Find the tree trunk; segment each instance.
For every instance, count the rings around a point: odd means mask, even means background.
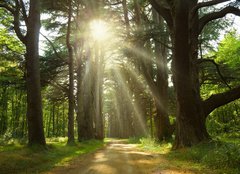
[[[55,137],[55,131],[56,127],[55,120],[55,104],[53,101],[52,106],[52,137]]]
[[[122,4],[123,8],[124,17],[126,28],[127,37],[128,36],[130,36],[130,25],[128,13],[127,3],[126,0],[122,0]]]
[[[8,113],[7,115],[8,107],[8,89],[7,87],[3,87],[2,91],[1,100],[1,112],[0,127],[0,135],[2,135],[7,131],[8,125]]]
[[[191,8],[195,5],[194,2],[190,2],[185,0],[182,0],[175,4],[174,29],[172,33],[172,39],[174,48],[173,53],[173,74],[174,84],[176,92],[177,102],[177,127],[175,144],[175,148],[190,146],[198,143],[209,138],[205,125],[205,120],[203,117],[203,110],[201,104],[200,92],[199,88],[198,77],[198,68],[196,62],[197,58],[198,42],[198,37],[197,33],[198,23],[197,24],[198,17],[196,13],[190,20],[189,17]]]
[[[198,3],[198,0],[181,0],[168,2],[168,1],[149,0],[152,5],[165,20],[171,32],[173,47],[173,59],[172,66],[174,85],[176,91],[177,107],[177,128],[175,146],[177,148],[193,145],[209,138],[206,128],[205,123],[207,115],[216,108],[232,101],[240,97],[239,87],[221,94],[217,94],[202,102],[200,95],[197,59],[198,57],[198,37],[205,25],[211,21],[224,17],[227,13],[232,13],[239,16],[240,12],[239,8],[235,7],[230,3],[225,7],[218,11],[211,12],[200,18],[198,16],[198,10],[204,7],[208,7],[222,3],[224,1],[211,1]]]
[[[30,0],[30,7],[27,27],[26,44],[26,68],[27,74],[26,78],[27,94],[27,107],[28,129],[28,140],[29,140],[28,144],[31,145],[35,144],[44,145],[46,144],[44,135],[43,122],[42,109],[41,90],[40,81],[39,58],[39,54],[38,50],[39,42],[40,18],[40,0]]]
[[[157,68],[157,79],[156,84],[151,88],[157,88],[152,90],[157,92],[153,92],[154,96],[154,100],[156,109],[156,115],[154,119],[156,128],[156,138],[160,141],[165,139],[169,139],[171,136],[170,127],[170,123],[168,113],[168,78],[167,57],[167,48],[162,44],[156,41],[155,42],[155,53]],[[153,12],[153,19],[156,24],[160,26],[161,33],[165,33],[165,36],[162,36],[161,40],[167,45],[167,42],[168,34],[164,29],[164,25],[163,18],[156,14],[155,9]]]
[[[103,79],[102,75],[103,67],[103,56],[101,47],[100,49],[100,44],[97,42],[95,46],[95,57],[96,71],[95,69],[96,75],[95,73],[96,78],[96,82],[94,88],[95,89],[94,93],[94,103],[96,111],[95,116],[95,127],[96,125],[95,135],[96,139],[98,139],[102,140],[104,137],[103,123],[102,108],[102,101],[101,103],[102,97],[102,83]]]
[[[68,116],[68,144],[70,144],[74,142],[74,102],[74,78],[73,61],[73,48],[70,42],[71,28],[72,10],[72,0],[69,0],[68,3],[68,9],[69,7],[68,16],[68,20],[67,33],[66,42],[68,50],[69,62],[68,60],[69,72],[69,88],[68,99],[69,103]]]

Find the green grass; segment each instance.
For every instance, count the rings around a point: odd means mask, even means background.
[[[231,139],[232,140],[220,139],[209,142],[204,143],[194,146],[190,148],[186,148],[178,150],[171,150],[172,144],[167,142],[159,144],[150,139],[140,139],[140,146],[143,150],[157,153],[163,158],[170,162],[160,164],[159,169],[172,169],[184,171],[192,171],[197,174],[235,174],[240,173],[240,141]]]
[[[61,166],[68,165],[70,160],[75,158],[80,155],[92,152],[102,147],[104,143],[101,141],[93,140],[80,143],[76,143],[76,145],[66,146],[66,138],[59,138],[57,139],[50,139],[46,142],[48,144],[46,149],[40,148],[35,146],[30,148],[25,146],[18,143],[14,143],[6,145],[0,145],[0,173],[5,174],[12,173],[10,174],[19,173],[38,173],[43,171],[47,171],[56,166]]]

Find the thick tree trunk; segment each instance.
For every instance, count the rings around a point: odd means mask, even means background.
[[[200,96],[199,82],[197,61],[198,55],[198,36],[206,24],[211,21],[223,17],[228,13],[232,13],[239,16],[240,12],[239,8],[231,6],[231,2],[229,5],[218,11],[209,13],[199,19],[198,14],[198,10],[204,7],[208,7],[222,3],[224,1],[211,1],[198,3],[198,0],[177,0],[172,2],[156,0],[149,0],[150,2],[157,11],[166,21],[171,32],[173,47],[173,62],[172,67],[175,90],[176,90],[177,106],[177,127],[175,147],[176,148],[193,145],[209,138],[209,136],[206,130],[205,121],[208,114],[216,108],[240,97],[239,89],[237,88],[221,94],[217,94],[202,102]]]
[[[173,60],[173,72],[174,84],[176,92],[177,102],[177,127],[175,144],[175,148],[190,146],[198,143],[208,138],[209,137],[205,126],[205,120],[203,116],[203,111],[201,103],[199,87],[198,78],[198,74],[196,62],[197,57],[198,35],[196,34],[197,22],[193,20],[198,18],[195,16],[191,19],[189,19],[190,11],[193,3],[182,0],[175,4],[174,29],[172,36],[173,44],[174,48],[173,53],[174,53]]]
[[[35,144],[44,145],[46,144],[44,135],[43,124],[42,108],[41,91],[40,81],[39,58],[39,53],[38,49],[39,43],[40,18],[40,0],[30,0],[30,7],[27,27],[26,44],[26,68],[27,74],[26,78],[27,94],[27,107],[28,129],[28,140],[29,140],[28,144],[31,145]]]

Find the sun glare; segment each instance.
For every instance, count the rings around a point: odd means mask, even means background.
[[[94,40],[98,41],[102,41],[108,38],[109,36],[109,28],[106,22],[102,20],[93,20],[90,24],[90,28],[91,36],[92,36]]]

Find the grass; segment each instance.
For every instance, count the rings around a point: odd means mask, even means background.
[[[6,145],[0,145],[0,173],[5,174],[12,173],[10,174],[19,173],[17,174],[26,173],[38,173],[49,170],[56,166],[61,166],[68,165],[70,160],[75,158],[80,155],[92,152],[102,147],[104,143],[101,141],[93,140],[80,143],[76,143],[76,145],[66,146],[66,138],[58,138],[56,139],[48,139],[47,144],[48,144],[46,149],[41,148],[37,147],[33,147],[29,148],[24,145],[17,143],[13,143]]]
[[[166,169],[172,169],[182,171],[191,171],[197,174],[235,174],[240,173],[240,141],[231,139],[232,140],[220,139],[213,141],[207,142],[194,146],[190,148],[186,148],[178,150],[171,150],[173,144],[165,142],[160,144],[155,142],[150,139],[144,138],[140,140],[140,148],[146,151],[149,151],[157,153],[163,158],[170,162],[160,164],[159,168],[163,170]]]

